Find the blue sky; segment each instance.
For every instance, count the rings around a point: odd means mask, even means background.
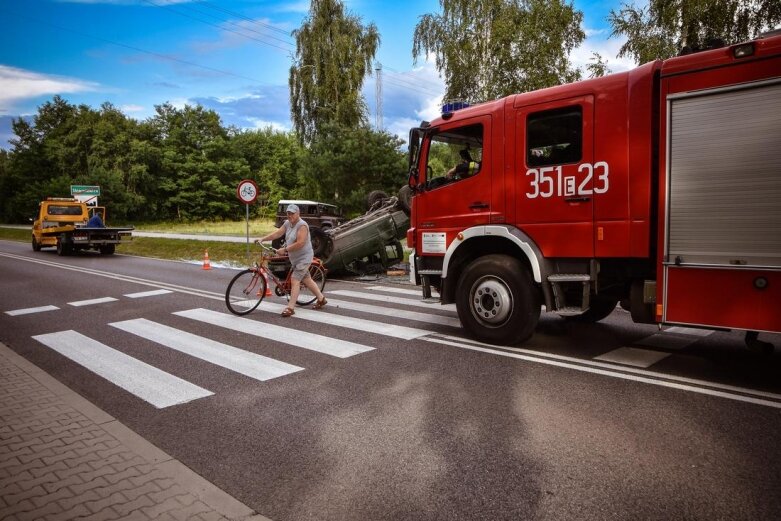
[[[9,149],[11,118],[36,114],[37,107],[57,94],[74,104],[86,104],[96,108],[107,100],[133,118],[142,120],[154,114],[154,106],[168,101],[177,106],[198,103],[219,113],[224,124],[247,128],[290,129],[287,77],[295,47],[290,32],[299,27],[309,11],[309,0],[0,0],[0,147]],[[423,119],[434,118],[444,87],[432,63],[420,57],[415,65],[411,53],[413,30],[421,15],[440,11],[438,0],[347,0],[344,5],[365,24],[375,23],[383,40],[375,59],[382,64],[383,128],[405,137],[408,128]],[[575,7],[583,11],[587,41],[571,55],[575,65],[584,66],[593,50],[600,52],[614,72],[632,67],[631,62],[615,58],[622,41],[608,38],[610,31],[606,19],[610,10],[619,8],[619,0],[575,0]],[[370,76],[363,87],[373,123],[375,119],[375,80]]]

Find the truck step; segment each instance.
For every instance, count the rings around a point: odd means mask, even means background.
[[[421,269],[416,272],[420,275],[440,275],[442,274],[442,270],[432,269]]]
[[[592,280],[590,274],[553,274],[548,276],[548,282],[586,282]]]

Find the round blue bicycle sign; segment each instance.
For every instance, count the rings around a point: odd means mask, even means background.
[[[237,196],[239,200],[245,204],[250,204],[254,203],[258,196],[258,188],[254,181],[246,179],[240,182],[237,188]]]

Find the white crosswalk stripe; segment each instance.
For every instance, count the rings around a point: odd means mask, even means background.
[[[364,345],[285,327],[260,322],[247,318],[243,318],[202,308],[198,308],[174,313],[176,315],[225,328],[264,338],[341,358],[345,358],[373,350],[374,348]]]
[[[307,308],[295,307],[295,317],[306,320],[383,335],[408,340],[432,334],[432,331],[385,323],[306,309]],[[258,306],[259,310],[275,313],[280,313],[287,306],[264,301]]]
[[[34,339],[147,402],[158,408],[164,408],[212,395],[212,392],[163,371],[75,331],[70,330],[34,336]]]
[[[161,289],[153,290],[149,291],[126,294],[123,296],[134,299],[139,298],[162,295],[172,293],[172,290]]]
[[[5,313],[10,316],[16,316],[43,312],[57,310],[61,308],[53,305],[46,305],[48,306],[43,306],[13,310],[6,311]]]
[[[442,305],[434,302],[425,302],[409,298],[398,297],[387,295],[369,294],[362,292],[347,290],[337,290],[329,292],[329,295],[337,295],[388,303],[398,304],[420,308],[424,308],[438,311],[442,310],[450,312],[451,316],[455,316],[456,306],[453,304]]]
[[[361,312],[388,316],[399,319],[449,326],[459,328],[461,327],[459,319],[450,316],[399,309],[395,308],[391,308],[360,302],[355,302],[332,298],[329,293],[327,305]]]
[[[302,370],[303,368],[250,352],[184,331],[142,318],[137,319],[111,323],[109,325],[181,352],[244,375],[257,380],[264,381]]]
[[[385,292],[403,294],[415,296],[422,298],[422,291],[420,288],[416,289],[405,288],[385,286],[371,286],[366,289],[374,291],[381,291]],[[438,292],[432,289],[432,295],[438,295]]]
[[[86,300],[70,302],[68,304],[71,306],[78,307],[98,304],[112,302],[116,301],[118,299],[111,297],[101,297],[103,298],[98,298]]]

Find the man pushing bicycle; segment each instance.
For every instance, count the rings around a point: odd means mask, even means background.
[[[284,237],[286,245],[276,250],[277,255],[287,255],[291,263],[291,288],[288,306],[282,311],[281,316],[289,317],[295,314],[294,310],[302,282],[317,298],[314,309],[320,309],[327,304],[327,300],[309,273],[309,269],[314,257],[313,249],[311,244],[308,224],[300,216],[300,208],[295,204],[289,204],[286,209],[287,219],[277,230],[265,236],[255,240],[255,244]]]

